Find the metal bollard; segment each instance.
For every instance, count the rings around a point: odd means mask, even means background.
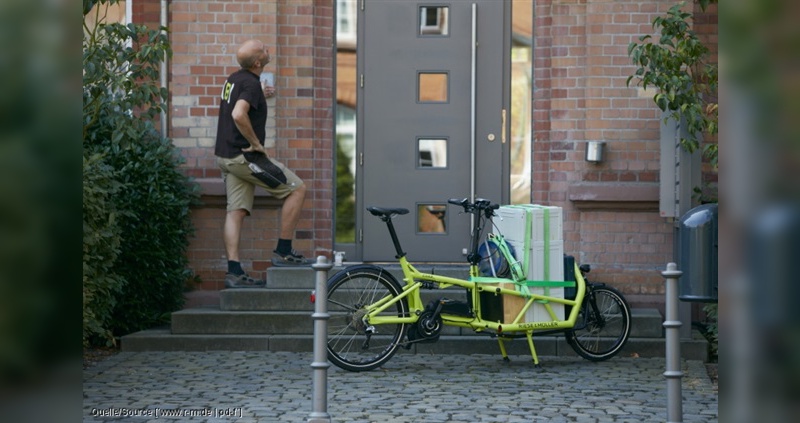
[[[330,423],[331,419],[327,409],[327,370],[330,366],[327,357],[327,321],[330,316],[327,311],[327,273],[333,266],[325,256],[318,256],[316,263],[312,265],[316,275],[315,302],[315,312],[311,315],[314,322],[314,338],[313,350],[314,360],[311,365],[313,372],[312,411],[308,416],[307,423]]]
[[[680,337],[680,328],[683,324],[678,319],[678,279],[682,274],[675,263],[669,262],[665,271],[661,273],[666,280],[666,314],[664,323],[666,342],[666,370],[664,374],[667,380],[667,423],[674,423],[683,422],[682,409],[682,392],[681,381],[683,374],[681,370]]]

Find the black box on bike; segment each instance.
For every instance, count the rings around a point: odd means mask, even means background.
[[[575,260],[574,256],[564,255],[564,281],[577,282],[575,274]],[[564,287],[564,297],[567,299],[575,300],[577,293],[577,285],[572,287]]]
[[[575,260],[574,256],[564,255],[564,280],[577,282],[575,274]],[[572,287],[564,287],[564,295],[565,299],[575,300],[577,294],[577,285]],[[572,306],[565,305],[565,316],[568,317],[571,312]]]
[[[490,292],[483,291],[479,293],[481,310],[481,319],[494,322],[504,322],[503,296]]]

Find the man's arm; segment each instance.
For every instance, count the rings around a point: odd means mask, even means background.
[[[250,145],[250,147],[242,149],[243,152],[252,152],[257,151],[266,155],[266,152],[264,148],[260,143],[255,133],[248,115],[248,113],[250,106],[248,102],[240,99],[236,102],[232,113],[232,117],[235,124],[240,133],[246,138]]]

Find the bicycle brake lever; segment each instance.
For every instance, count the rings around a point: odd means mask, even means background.
[[[490,205],[485,210],[485,215],[488,219],[489,218],[496,216],[495,210],[499,209],[500,205],[498,204],[492,204]]]
[[[460,199],[454,198],[452,198],[448,200],[449,205],[450,204],[460,206],[464,209],[463,213],[470,213],[470,208],[469,199],[467,198]]]

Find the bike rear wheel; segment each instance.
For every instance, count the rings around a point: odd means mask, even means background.
[[[630,332],[631,315],[629,306],[623,296],[616,290],[610,287],[602,286],[588,288],[575,327],[566,334],[567,341],[580,356],[591,361],[603,361],[615,356],[627,342]]]
[[[403,289],[393,276],[379,267],[365,265],[347,268],[333,276],[328,282],[328,310],[329,314],[327,350],[329,360],[338,367],[353,372],[372,370],[384,364],[395,354],[405,334],[406,324],[383,324],[370,327],[363,321],[367,306],[383,298],[399,296]],[[408,316],[408,304],[404,299],[396,302],[381,314],[388,316]]]

